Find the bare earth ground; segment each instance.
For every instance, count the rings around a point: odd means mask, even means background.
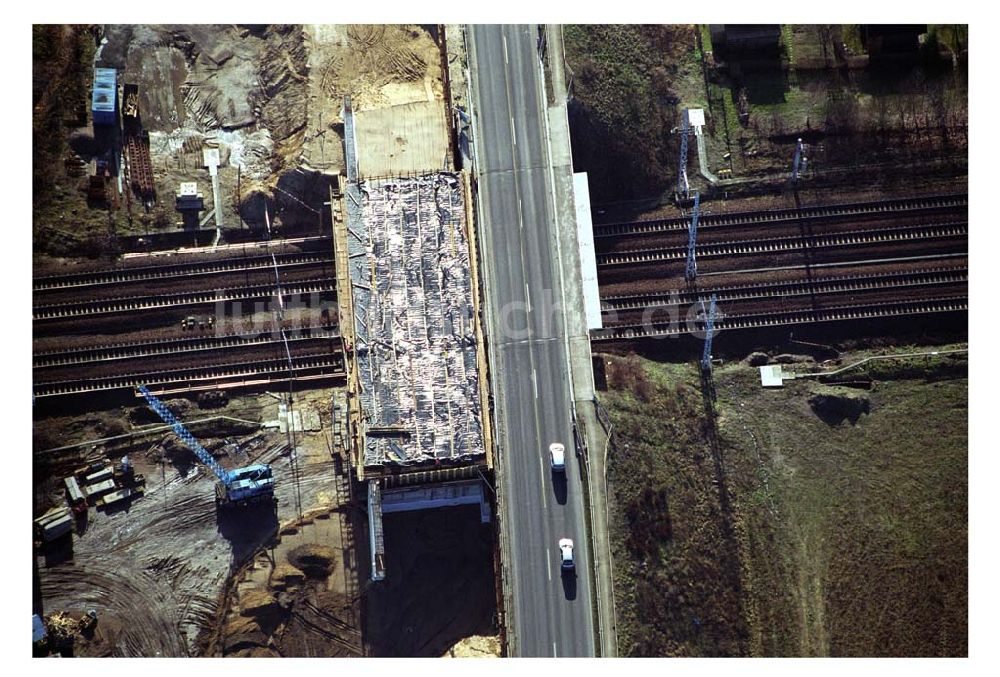
[[[500,657],[501,651],[499,636],[473,636],[460,641],[450,649],[443,657],[450,658],[475,658]]]
[[[615,425],[615,445],[609,460],[620,651],[625,655],[706,655],[957,656],[967,655],[967,379],[964,358],[884,363],[867,371],[875,387],[850,394],[868,399],[869,413],[819,415],[809,403],[810,395],[831,390],[809,381],[791,381],[783,389],[763,391],[756,368],[738,362],[715,369],[718,447],[714,449],[695,365],[657,364],[640,357],[605,357],[610,391],[601,395]],[[847,365],[857,356],[844,354],[841,361]]]
[[[151,414],[131,405],[83,413],[40,414],[36,421],[35,515],[64,502],[61,477],[90,459],[128,454],[138,470],[147,477],[147,494],[126,509],[110,514],[90,508],[88,523],[72,538],[72,548],[38,554],[39,592],[44,613],[97,611],[100,619],[93,638],[77,638],[75,656],[347,656],[360,655],[399,656],[484,655],[496,644],[491,525],[480,525],[478,507],[467,507],[387,515],[385,523],[389,576],[376,586],[368,583],[368,535],[364,512],[351,499],[343,467],[330,453],[330,389],[298,393],[296,411],[318,414],[321,431],[295,433],[300,452],[298,489],[287,456],[268,454],[288,440],[283,433],[268,432],[248,454],[219,458],[225,467],[238,467],[259,459],[271,462],[277,479],[278,516],[259,509],[219,520],[214,504],[214,479],[167,433],[56,453],[40,453],[55,446],[122,434],[156,424]],[[207,449],[214,449],[226,439],[246,440],[260,434],[254,422],[278,419],[278,400],[269,394],[235,396],[226,407],[204,410],[182,398],[167,399]],[[219,414],[249,421],[192,423]]]
[[[51,151],[35,153],[36,183],[47,186],[43,199],[35,201],[34,248],[54,256],[98,256],[108,248],[107,234],[112,223],[118,236],[180,232],[180,220],[173,201],[181,181],[195,181],[204,197],[206,211],[214,207],[211,180],[202,160],[202,148],[209,143],[220,148],[220,202],[224,225],[264,227],[265,204],[273,227],[282,232],[311,233],[321,229],[329,180],[323,173],[337,174],[343,164],[341,111],[345,94],[353,97],[356,111],[443,98],[443,79],[438,46],[429,29],[416,26],[354,26],[111,25],[92,29],[108,41],[102,45],[95,65],[119,69],[120,80],[140,85],[140,115],[149,135],[157,202],[148,212],[137,202],[113,211],[86,201],[87,166],[96,151],[87,98],[94,65],[94,39],[85,26],[67,32],[63,44],[56,37],[36,38],[36,101],[42,102],[35,120],[36,140],[54,131],[58,139]],[[53,78],[56,60],[77,60],[81,65],[63,76]],[[64,116],[53,131],[58,110],[80,109],[81,116]],[[84,163],[82,171],[63,166],[63,160]],[[215,229],[214,218],[203,227]]]
[[[232,594],[228,597],[223,622],[209,640],[208,654],[232,656],[364,656],[361,626],[357,563],[349,508],[345,506],[335,511],[321,510],[281,529],[279,537],[263,550],[233,580]]]

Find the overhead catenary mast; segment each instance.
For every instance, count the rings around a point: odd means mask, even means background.
[[[715,331],[716,309],[717,294],[712,294],[710,301],[710,305],[705,317],[705,340],[701,365],[701,369],[706,372],[711,371],[712,349],[712,343]],[[704,310],[704,302],[702,299],[702,307]]]
[[[677,190],[678,196],[683,199],[687,199],[689,192],[689,184],[687,174],[688,146],[689,126],[687,111],[685,110],[682,115],[681,141],[679,155],[678,179]]]
[[[697,273],[696,256],[696,240],[700,206],[700,194],[697,190],[694,195],[694,202],[688,236],[688,248],[685,273],[685,277],[688,282],[693,281],[696,277]]]

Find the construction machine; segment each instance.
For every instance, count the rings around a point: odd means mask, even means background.
[[[163,403],[144,386],[140,385],[138,389],[150,406],[164,422],[171,426],[178,437],[219,479],[215,489],[217,505],[221,507],[237,507],[265,503],[275,504],[274,487],[274,479],[270,465],[256,464],[233,470],[226,470],[216,460],[193,436]]]

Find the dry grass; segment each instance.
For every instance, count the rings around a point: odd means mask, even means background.
[[[761,390],[756,369],[736,364],[716,370],[719,453],[723,472],[718,483],[695,367],[608,357],[609,392],[602,396],[616,426],[616,450],[609,462],[621,651],[630,655],[725,654],[776,655],[965,655],[967,651],[967,380],[961,360],[878,366],[875,389],[866,392],[871,412],[832,426],[823,421],[807,403],[816,386],[807,381],[791,382],[782,390]]]
[[[597,203],[656,196],[669,189],[675,175],[677,140],[669,131],[679,123],[677,104],[682,101],[690,106],[690,83],[700,83],[700,66],[694,26],[605,25],[565,26],[566,59],[572,75],[572,99],[569,111],[572,128],[573,154],[577,167],[590,173],[592,194]]]
[[[746,631],[740,610],[739,565],[715,480],[712,451],[707,439],[696,367],[688,365],[657,365],[633,356],[625,358],[608,358],[607,371],[610,392],[603,396],[615,426],[615,447],[608,462],[612,509],[611,530],[619,627],[619,647],[622,655],[649,656],[672,655],[740,655],[746,653]]]

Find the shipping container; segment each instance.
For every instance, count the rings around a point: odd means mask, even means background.
[[[113,477],[113,468],[109,466],[104,467],[104,468],[85,477],[84,483],[88,485],[105,481]]]
[[[93,498],[114,490],[115,490],[115,484],[113,479],[108,479],[108,480],[87,486],[84,490],[88,498]]]
[[[71,505],[76,505],[84,501],[85,498],[79,487],[79,485],[75,477],[70,476],[64,479],[69,501]]]
[[[108,494],[97,500],[96,505],[99,507],[105,507],[110,506],[129,497],[136,497],[140,496],[144,493],[142,489],[134,489],[126,488]]]
[[[66,515],[59,519],[51,522],[43,526],[42,531],[42,541],[49,542],[71,531],[74,523],[73,519],[71,515]]]
[[[54,508],[35,520],[36,532],[41,541],[47,542],[55,539],[71,530],[74,522],[73,518],[68,508]]]
[[[35,524],[41,526],[49,522],[54,521],[68,515],[70,511],[67,507],[56,507],[51,509],[39,517],[34,520]]]

